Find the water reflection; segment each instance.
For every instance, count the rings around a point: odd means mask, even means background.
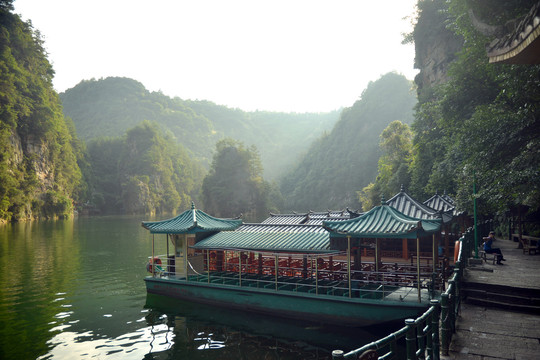
[[[329,359],[330,350],[338,348],[348,350],[373,340],[375,336],[387,334],[394,329],[386,328],[379,331],[358,329],[346,330],[264,317],[244,313],[206,307],[152,295],[147,296],[144,281],[147,259],[152,250],[151,238],[140,225],[140,217],[101,217],[58,221],[23,223],[0,226],[0,286],[0,359],[71,359],[75,358],[128,359],[225,359],[231,358],[268,359]],[[165,242],[156,242],[156,253],[166,253]]]
[[[177,358],[203,359],[208,358],[231,359],[243,358],[260,359],[331,359],[331,350],[338,348],[345,350],[352,350],[360,345],[375,340],[378,335],[386,335],[389,328],[345,328],[271,317],[234,310],[222,309],[152,294],[147,294],[146,307],[150,310],[146,318],[148,324],[158,329],[154,342],[163,347]],[[154,354],[164,350],[152,349],[150,353]],[[213,353],[214,358],[206,353]]]

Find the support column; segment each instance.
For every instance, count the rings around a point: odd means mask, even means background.
[[[409,259],[408,244],[408,239],[404,239],[406,238],[402,239],[402,257],[404,260],[408,260]]]
[[[418,302],[421,302],[421,293],[420,266],[420,239],[418,236],[416,239],[417,245],[417,249],[416,253],[417,257],[417,280],[418,298]]]
[[[348,280],[348,284],[349,298],[353,297],[352,296],[351,281],[351,245],[350,236],[347,236],[348,243],[347,252],[347,262]]]

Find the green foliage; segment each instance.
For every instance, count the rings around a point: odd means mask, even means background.
[[[168,97],[159,92],[148,92],[141,83],[131,79],[111,77],[104,79],[83,81],[73,88],[61,94],[65,114],[73,119],[79,135],[86,140],[107,136],[120,136],[144,120],[150,120],[159,125],[163,132],[169,132],[175,141],[183,145],[193,159],[208,168],[212,158],[212,150],[220,139],[228,137],[241,141],[248,146],[255,144],[261,153],[261,158],[265,165],[265,176],[275,179],[289,166],[294,162],[296,156],[301,153],[325,130],[330,128],[338,118],[338,111],[322,114],[291,114],[259,111],[255,112],[245,112],[239,109],[233,109],[206,101],[194,101]]]
[[[453,0],[448,2],[447,22],[449,27],[465,40],[462,48],[448,73],[449,80],[444,84],[432,89],[430,96],[422,99],[413,128],[415,132],[414,149],[415,155],[411,166],[412,186],[418,197],[441,188],[456,195],[464,210],[472,210],[472,184],[474,175],[477,182],[479,205],[481,212],[503,212],[515,204],[526,204],[537,210],[540,205],[540,183],[536,180],[540,175],[540,121],[540,66],[492,64],[488,62],[485,47],[492,39],[481,34],[471,22],[470,11],[482,20],[495,25],[503,25],[509,18],[526,13],[534,1],[500,2],[471,2],[463,0]],[[504,4],[502,9],[497,3]]]
[[[144,121],[136,127],[129,129],[124,137],[108,138],[99,138],[91,141],[88,146],[89,161],[91,165],[92,172],[91,181],[94,187],[92,197],[92,204],[103,213],[126,213],[130,214],[145,213],[173,213],[189,207],[192,197],[197,194],[202,180],[203,172],[200,167],[192,163],[186,151],[170,137],[162,134],[158,126],[154,123]]]
[[[245,147],[241,142],[231,139],[223,139],[216,144],[216,151],[209,174],[204,178],[202,189],[203,203],[207,212],[220,217],[235,217],[243,214],[244,219],[251,220],[260,220],[266,216],[269,210],[273,210],[271,204],[281,199],[276,187],[269,184],[262,177],[262,167],[257,149],[253,146]]]
[[[72,214],[73,210],[72,201],[64,193],[60,193],[52,190],[48,190],[45,194],[44,198],[43,203],[40,207],[42,212],[45,216],[49,218],[57,216],[62,217],[68,217]]]
[[[406,123],[413,122],[413,108],[416,102],[415,94],[411,91],[412,85],[404,76],[389,72],[378,80],[369,84],[358,101],[350,108],[344,109],[338,122],[330,133],[326,134],[315,142],[301,160],[281,181],[281,192],[286,200],[285,207],[290,210],[306,211],[320,209],[354,207],[359,206],[356,191],[363,188],[375,179],[380,151],[377,140],[384,128],[394,120],[399,119]]]
[[[401,186],[408,187],[410,182],[409,168],[412,160],[412,143],[413,135],[408,125],[396,120],[389,124],[387,128],[380,135],[380,144],[383,154],[380,158],[378,164],[378,174],[375,183],[370,184],[357,193],[360,202],[364,211],[368,211],[374,206],[380,203],[381,196],[388,199],[400,190]]]
[[[40,34],[28,23],[22,22],[19,16],[12,14],[12,1],[3,1],[0,6],[0,220],[15,220],[41,216],[51,217],[64,216],[71,210],[71,199],[79,194],[82,177],[73,148],[76,138],[67,128],[58,97],[52,87],[53,70],[47,59]]]

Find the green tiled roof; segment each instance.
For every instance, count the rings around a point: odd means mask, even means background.
[[[245,224],[235,231],[227,232],[221,232],[211,236],[199,242],[192,247],[196,249],[218,249],[284,252],[323,253],[330,253],[330,242],[329,233],[320,226],[310,225]]]
[[[192,202],[192,208],[171,219],[159,221],[143,221],[141,225],[152,233],[171,234],[192,234],[200,232],[209,232],[233,230],[239,227],[242,223],[242,219],[222,219],[213,217],[196,208]]]
[[[354,219],[343,221],[327,221],[323,222],[323,227],[331,232],[331,236],[336,237],[343,237],[348,235],[356,237],[373,238],[414,238],[439,231],[441,226],[441,220],[423,220],[407,216],[396,209],[388,205],[380,205],[372,209],[368,212]]]

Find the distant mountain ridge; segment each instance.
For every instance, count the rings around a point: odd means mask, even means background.
[[[377,80],[368,84],[361,97],[352,107],[344,109],[332,131],[314,142],[304,157],[284,177],[281,182],[281,191],[286,203],[286,210],[295,211],[303,211],[327,209],[342,209],[346,207],[356,208],[360,206],[355,193],[374,180],[377,174],[377,166],[380,155],[379,142],[381,132],[395,119],[410,125],[414,120],[413,109],[417,101],[412,82],[397,73],[388,73]]]
[[[305,152],[309,145],[325,131],[330,130],[339,117],[339,110],[327,113],[310,113],[304,114],[268,112],[264,111],[246,112],[239,109],[233,109],[207,101],[183,100],[179,98],[171,98],[159,92],[150,92],[139,82],[130,78],[111,77],[98,80],[84,80],[74,87],[60,94],[65,115],[73,120],[79,137],[87,141],[94,138],[121,136],[129,129],[146,120],[156,122],[165,132],[169,132],[194,158],[206,167],[210,163],[216,142],[223,138],[228,137],[242,141],[247,145],[256,145],[260,153],[264,168],[266,178],[275,179],[294,163],[298,156]]]

